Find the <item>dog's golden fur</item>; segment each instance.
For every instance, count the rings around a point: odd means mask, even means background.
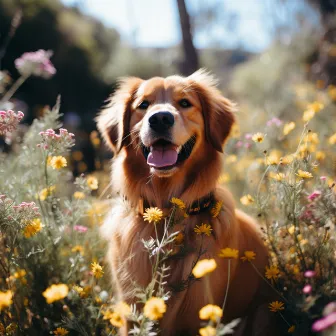
[[[116,201],[102,228],[103,235],[109,242],[108,260],[120,299],[135,303],[133,282],[145,287],[150,281],[152,265],[141,241],[155,235],[154,226],[144,221],[138,210],[139,199],[145,199],[149,204],[163,209],[168,208],[172,197],[179,197],[189,206],[195,201],[213,192],[216,200],[223,201],[223,209],[217,218],[213,218],[208,211],[186,218],[178,229],[184,229],[186,245],[196,246],[199,238],[194,231],[194,226],[203,223],[211,224],[215,234],[203,240],[207,250],[203,258],[216,258],[218,267],[209,277],[214,303],[221,307],[227,285],[228,260],[218,257],[219,249],[227,247],[235,248],[240,251],[253,250],[257,256],[254,264],[263,273],[267,260],[267,252],[259,235],[256,223],[244,213],[236,209],[230,192],[216,183],[222,170],[223,145],[234,122],[234,104],[222,96],[216,87],[213,77],[201,70],[188,77],[173,76],[165,78],[153,78],[147,81],[136,78],[127,78],[122,81],[110,104],[98,117],[98,127],[106,141],[116,154],[112,168],[112,186],[125,200]],[[182,145],[192,136],[196,136],[196,143],[189,158],[171,172],[153,171],[147,164],[140,147],[140,141],[146,142],[150,141],[146,127],[148,116],[163,109],[168,110],[174,115],[175,123],[172,132],[172,141],[178,146]],[[196,335],[200,326],[198,314],[200,308],[209,303],[209,298],[206,294],[204,279],[200,279],[182,292],[174,293],[168,303],[168,309],[160,323],[162,335]],[[248,315],[258,304],[258,293],[262,281],[250,264],[237,260],[232,260],[230,288],[223,320],[227,322],[236,317]],[[188,255],[181,259],[170,262],[170,283],[186,279],[190,272],[197,252]],[[185,110],[178,105],[178,100],[187,98],[193,105]],[[145,98],[151,103],[146,111],[136,108]]]

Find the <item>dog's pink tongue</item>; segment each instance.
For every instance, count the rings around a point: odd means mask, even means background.
[[[178,157],[178,154],[176,150],[171,148],[163,147],[158,147],[160,146],[156,147],[152,147],[150,152],[147,158],[147,164],[156,167],[162,167],[174,165],[177,161]]]

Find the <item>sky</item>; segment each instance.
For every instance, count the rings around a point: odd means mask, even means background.
[[[139,47],[163,47],[177,45],[181,40],[181,38],[176,0],[61,0],[65,5],[79,5],[82,11],[99,19],[107,26],[116,28],[119,32],[124,40]],[[221,46],[229,48],[240,47],[252,51],[261,51],[267,47],[271,41],[265,21],[264,2],[260,0],[220,0],[225,7],[225,12],[234,12],[239,19],[234,33],[228,31],[225,27],[225,22],[220,23],[210,30],[205,30],[195,34],[194,40],[196,47],[200,48],[212,46],[221,40]],[[199,0],[186,0],[189,11],[191,12],[205,1]],[[206,0],[207,4],[213,2],[213,0]]]

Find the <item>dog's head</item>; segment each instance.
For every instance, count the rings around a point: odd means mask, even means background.
[[[206,145],[215,151],[222,152],[224,143],[229,133],[234,120],[233,112],[234,106],[229,100],[223,97],[216,87],[216,82],[213,77],[201,69],[188,77],[173,76],[165,78],[156,77],[146,81],[138,78],[127,78],[122,80],[119,88],[112,98],[110,106],[97,117],[98,127],[105,140],[117,155],[125,147],[127,154],[131,151],[136,155],[141,155],[143,164],[147,164],[151,173],[161,177],[168,177],[173,175],[195,156],[198,151]]]

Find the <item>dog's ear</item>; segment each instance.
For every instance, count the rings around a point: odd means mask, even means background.
[[[205,127],[205,133],[206,139],[217,151],[222,152],[224,143],[230,132],[231,128],[235,121],[234,114],[236,110],[235,104],[223,96],[217,88],[217,80],[203,69],[200,69],[187,78],[191,81],[191,88],[198,94],[201,104]]]
[[[110,147],[115,154],[119,153],[121,149],[129,143],[131,106],[133,100],[136,92],[143,80],[135,77],[128,77],[120,80],[118,89],[112,96],[110,101],[106,108],[102,110],[96,119],[98,129],[102,135],[105,141]]]

